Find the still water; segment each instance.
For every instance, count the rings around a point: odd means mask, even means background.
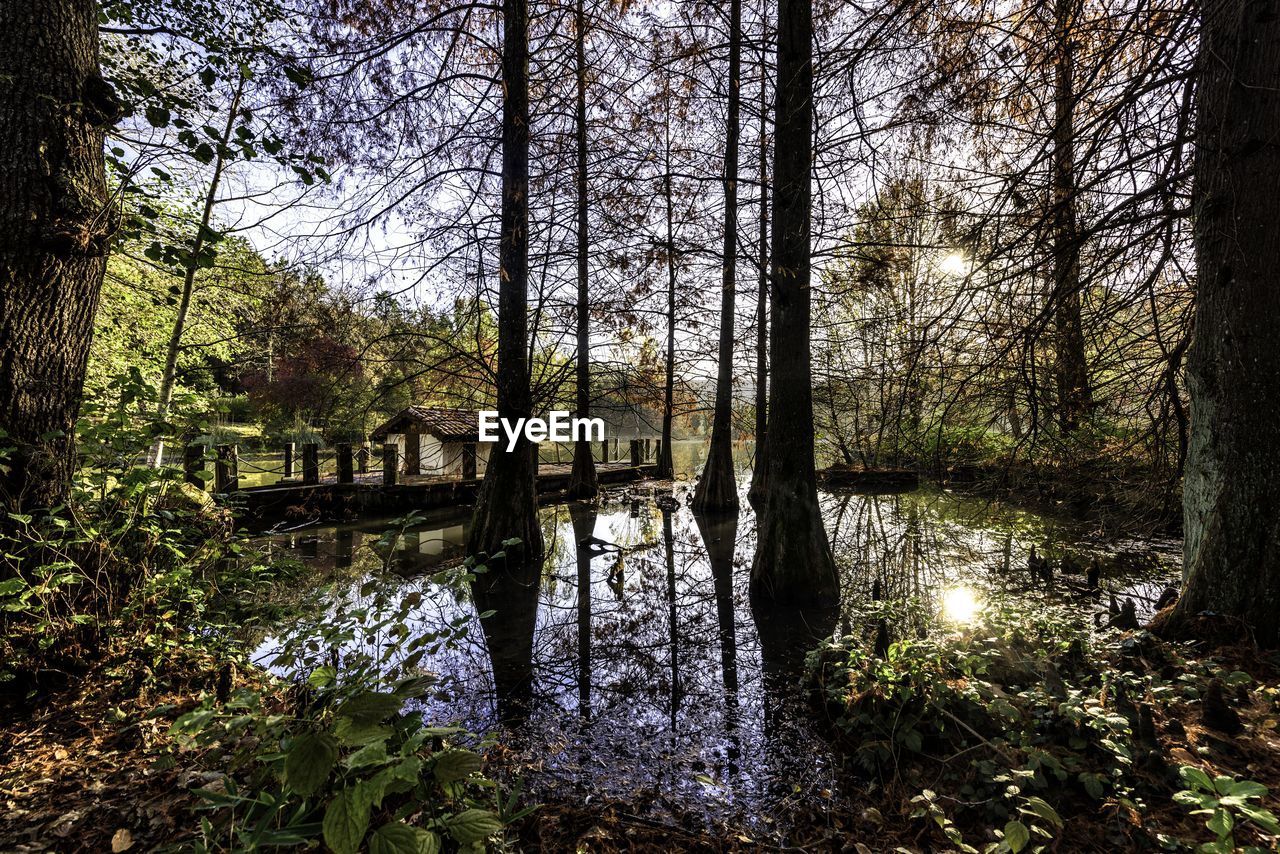
[[[841,776],[793,691],[804,648],[833,633],[849,631],[874,590],[886,598],[917,598],[927,612],[967,607],[986,590],[1026,588],[1026,554],[1032,544],[1058,562],[1067,554],[1083,567],[1096,555],[1104,568],[1103,586],[1137,595],[1142,613],[1177,569],[1179,542],[1100,539],[1089,526],[930,486],[900,494],[825,493],[821,499],[843,587],[840,613],[808,616],[804,632],[796,632],[796,617],[753,613],[747,596],[755,522],[744,495],[738,520],[697,519],[687,506],[691,484],[636,484],[604,495],[599,502],[543,507],[541,515],[548,552],[544,565],[522,575],[495,573],[458,587],[432,581],[432,575],[461,561],[469,521],[466,515],[440,517],[389,535],[387,521],[308,529],[261,538],[267,549],[305,561],[316,587],[299,593],[313,612],[260,644],[258,659],[285,674],[304,677],[276,658],[282,643],[330,633],[311,650],[342,666],[362,651],[400,666],[415,651],[410,671],[437,675],[440,686],[424,703],[430,721],[459,723],[474,732],[496,732],[533,797],[626,801],[630,810],[693,826],[729,819],[768,835],[771,815],[786,801],[829,802]],[[371,602],[402,602],[411,601],[407,632],[333,632]]]

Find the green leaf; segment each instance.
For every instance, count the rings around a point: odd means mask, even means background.
[[[354,723],[367,725],[380,723],[398,713],[405,701],[393,695],[369,692],[356,695],[343,703],[337,711],[338,716],[347,718]]]
[[[501,822],[496,815],[489,811],[478,809],[468,809],[448,820],[447,827],[451,836],[461,844],[465,846],[482,840],[500,831],[502,827]]]
[[[307,680],[310,686],[317,689],[325,688],[334,683],[336,679],[337,673],[334,667],[328,665],[319,667],[312,671]]]
[[[354,770],[360,768],[387,762],[387,754],[385,742],[377,741],[366,745],[349,756],[344,762],[347,768]]]
[[[169,125],[171,118],[169,110],[161,106],[154,105],[146,107],[145,114],[148,122],[154,127],[159,128],[163,128]]]
[[[370,805],[367,800],[358,797],[353,790],[348,789],[338,794],[328,805],[322,824],[324,841],[337,854],[356,854],[368,828],[370,819]]]
[[[1280,835],[1280,823],[1275,815],[1268,810],[1248,804],[1243,804],[1238,807],[1240,812],[1250,820],[1261,827],[1267,832],[1274,835]]]
[[[461,749],[450,749],[439,754],[434,766],[434,776],[442,783],[448,783],[464,779],[472,773],[477,772],[481,769],[482,761],[480,756],[472,751]]]
[[[1020,851],[1026,846],[1030,839],[1030,834],[1028,828],[1020,821],[1014,820],[1007,823],[1004,828],[1004,838],[1010,849],[1015,854]]]
[[[1184,765],[1179,768],[1179,775],[1182,780],[1191,787],[1200,789],[1210,792],[1214,792],[1214,786],[1207,774],[1198,768]]]
[[[1052,806],[1042,799],[1034,796],[1027,797],[1027,810],[1042,818],[1047,821],[1055,827],[1061,829],[1063,826],[1063,820]]]
[[[418,828],[414,828],[397,821],[385,825],[377,830],[370,839],[370,854],[436,854],[440,847],[439,837],[435,833]]]
[[[290,787],[305,797],[313,794],[322,786],[334,767],[339,752],[336,743],[330,735],[307,732],[294,739],[285,761],[285,778]]]
[[[1219,809],[1214,812],[1212,816],[1206,824],[1207,827],[1220,838],[1228,836],[1234,828],[1234,820],[1230,812],[1225,809]]]
[[[1234,782],[1228,786],[1226,793],[1228,796],[1240,798],[1265,797],[1268,792],[1267,787],[1255,781],[1250,780]]]
[[[0,596],[12,596],[29,586],[23,578],[11,578],[0,583]]]

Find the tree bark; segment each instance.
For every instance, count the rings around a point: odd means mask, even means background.
[[[1203,5],[1196,162],[1195,239],[1198,272],[1195,336],[1187,361],[1191,424],[1184,490],[1184,590],[1172,616],[1174,624],[1185,624],[1206,609],[1244,621],[1263,646],[1280,645],[1280,491],[1280,356],[1276,326],[1280,313],[1280,112],[1280,19],[1271,0],[1208,0]]]
[[[528,347],[527,300],[528,291],[529,149],[529,61],[527,0],[503,0],[504,25],[502,71],[504,87],[502,142],[502,195],[498,329],[497,406],[500,417],[511,421],[532,416]],[[470,554],[491,554],[504,549],[511,563],[541,557],[545,548],[537,514],[535,449],[522,435],[511,452],[497,446],[490,455],[474,512],[468,545]],[[502,545],[508,538],[521,540],[515,549]]]
[[[675,290],[676,286],[672,167],[671,158],[671,129],[670,94],[668,90],[665,118],[665,164],[664,189],[666,204],[666,240],[667,292],[667,324],[664,396],[662,424],[662,437],[656,473],[659,479],[669,479],[674,477],[672,446],[675,340]]]
[[[771,301],[772,380],[769,397],[769,446],[766,460],[768,485],[760,515],[758,545],[751,573],[751,598],[782,604],[835,606],[839,599],[839,583],[818,502],[816,485],[810,341],[810,227],[812,135],[812,0],[780,0],[778,8],[778,43],[774,161],[774,190]]]
[[[765,463],[767,431],[768,359],[768,280],[768,187],[767,99],[768,65],[762,38],[760,90],[759,94],[760,132],[758,143],[758,171],[760,190],[760,206],[758,228],[758,268],[756,318],[756,364],[754,462],[748,500],[754,510],[762,509],[766,485],[767,467]]]
[[[105,129],[119,116],[119,103],[99,72],[97,5],[89,0],[32,0],[0,4],[0,28],[6,43],[0,53],[0,428],[6,435],[0,445],[13,447],[0,471],[0,504],[11,513],[52,506],[66,501],[75,464],[74,435],[96,309],[115,216],[108,199],[103,152]]]
[[[576,415],[581,418],[588,418],[590,406],[590,359],[588,265],[589,240],[588,225],[588,172],[585,37],[586,22],[582,0],[577,0],[575,11],[575,49],[577,88],[575,135],[577,151],[577,228],[576,385]],[[575,445],[568,495],[579,498],[589,498],[598,494],[598,481],[590,440],[578,440]]]
[[[1058,0],[1055,4],[1055,117],[1053,141],[1053,294],[1055,327],[1057,407],[1059,425],[1064,434],[1072,431],[1091,414],[1093,406],[1081,315],[1080,250],[1075,152],[1075,96],[1073,75],[1074,53],[1074,26],[1078,0]]]
[[[735,328],[737,253],[737,200],[741,62],[741,0],[730,0],[729,64],[726,131],[723,181],[725,210],[722,255],[722,293],[718,347],[718,370],[712,432],[708,455],[702,476],[697,485],[692,506],[699,512],[737,512],[739,507],[732,448],[733,349]]]

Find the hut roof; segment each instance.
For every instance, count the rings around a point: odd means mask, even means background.
[[[461,442],[477,442],[479,436],[478,413],[474,410],[410,406],[373,431],[370,436],[373,441],[384,441],[388,435],[393,433],[416,432],[429,434],[442,441]]]

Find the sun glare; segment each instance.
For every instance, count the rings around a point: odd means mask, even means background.
[[[975,617],[980,606],[979,600],[974,591],[967,587],[962,586],[947,589],[943,594],[942,611],[945,618],[953,622],[963,624],[971,623]]]
[[[959,277],[966,276],[969,272],[969,261],[962,252],[954,252],[943,257],[939,264],[940,270],[948,275]]]

